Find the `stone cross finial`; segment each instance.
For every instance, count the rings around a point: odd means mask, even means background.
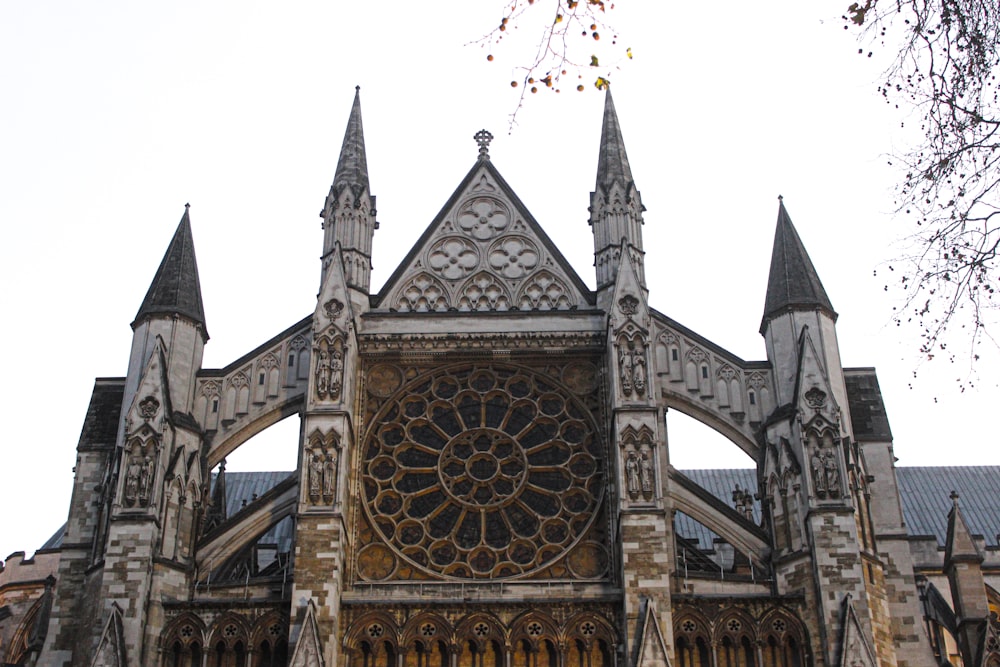
[[[489,156],[488,147],[493,138],[492,134],[483,128],[474,135],[475,140],[479,146],[479,159],[484,160],[489,160]]]

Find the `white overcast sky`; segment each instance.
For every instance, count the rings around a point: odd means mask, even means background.
[[[509,87],[513,68],[531,55],[513,43],[488,51],[469,44],[500,21],[502,2],[320,2],[51,2],[0,4],[0,202],[5,220],[0,265],[6,381],[0,385],[3,419],[0,468],[0,558],[16,549],[31,553],[66,519],[76,444],[95,377],[124,375],[131,333],[130,324],[187,202],[191,213],[209,331],[205,367],[221,367],[313,311],[322,241],[318,215],[331,181],[356,83],[361,91],[369,170],[381,224],[375,238],[373,286],[380,287],[477,158],[473,134],[482,127],[494,132],[491,159],[587,283],[594,286],[587,205],[594,183],[603,99],[597,91],[537,94],[524,105],[512,134],[506,132],[518,93]],[[919,366],[915,333],[890,325],[890,308],[899,300],[872,271],[895,253],[890,243],[906,231],[891,215],[893,178],[885,155],[907,141],[898,116],[874,92],[879,64],[861,56],[839,17],[848,0],[687,3],[621,1],[610,16],[636,57],[613,77],[614,95],[634,176],[647,209],[644,233],[652,306],[749,361],[765,358],[759,327],[780,193],[837,310],[841,355],[846,366],[877,366],[901,465],[999,464],[1000,455],[982,426],[1000,396],[994,378],[995,353],[980,362],[979,390],[959,394],[955,381],[967,369],[940,362]],[[748,464],[735,447],[713,448],[704,429],[671,427],[671,460],[681,468]],[[297,426],[282,424],[277,436],[231,467],[294,466]]]

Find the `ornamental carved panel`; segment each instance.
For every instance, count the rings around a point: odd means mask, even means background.
[[[428,579],[495,580],[534,575],[595,579],[607,574],[608,558],[603,517],[607,453],[594,415],[598,403],[597,367],[583,360],[540,368],[501,363],[457,364],[440,368],[399,370],[382,362],[367,372],[367,427],[359,476],[365,519],[359,534],[356,573],[361,580],[373,582],[410,578]]]

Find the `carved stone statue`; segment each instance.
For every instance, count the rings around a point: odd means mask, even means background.
[[[619,368],[621,380],[622,390],[626,396],[630,396],[632,392],[633,372],[633,358],[631,350],[624,344],[619,348]]]
[[[643,395],[645,389],[646,381],[645,351],[642,344],[638,343],[632,353],[632,367],[633,385],[638,395]]]
[[[640,493],[641,484],[640,484],[639,461],[635,451],[630,451],[627,456],[626,463],[626,469],[627,487],[628,493],[631,499],[636,500]]]
[[[653,467],[649,457],[648,453],[644,451],[641,456],[639,464],[639,473],[643,495],[648,498],[652,497],[653,489]]]
[[[129,463],[126,476],[124,496],[126,503],[130,506],[134,505],[138,499],[139,495],[139,482],[142,472],[142,467],[137,458],[132,458]]]
[[[318,355],[316,378],[316,390],[320,398],[325,398],[328,390],[328,385],[330,373],[329,353],[325,349],[320,349]]]
[[[828,495],[832,498],[839,497],[841,487],[839,469],[834,452],[828,449],[824,454],[823,463],[825,470],[824,474],[826,487]]]
[[[330,363],[329,380],[328,384],[329,388],[329,394],[331,398],[339,398],[342,387],[343,361],[343,353],[338,350],[334,350],[330,355],[331,359]]]
[[[323,476],[323,497],[325,502],[329,503],[333,502],[336,483],[337,459],[337,451],[331,449],[324,465]]]
[[[810,465],[815,489],[818,497],[823,498],[826,496],[827,488],[827,481],[823,458],[819,450],[814,450],[810,458]]]
[[[310,455],[309,470],[309,497],[312,502],[319,502],[322,496],[324,465],[320,454],[314,452]]]
[[[138,484],[138,497],[140,505],[146,506],[150,499],[150,495],[154,473],[152,459],[150,456],[146,456],[141,466]]]

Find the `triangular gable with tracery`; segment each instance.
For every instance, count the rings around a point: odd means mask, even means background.
[[[875,653],[862,630],[853,605],[852,595],[848,594],[844,599],[841,619],[842,635],[840,645],[840,658],[837,664],[841,667],[877,667],[877,662],[875,658]]]
[[[315,605],[311,599],[308,604],[300,635],[296,643],[292,657],[289,663],[289,667],[325,667],[325,662],[317,624],[315,618]]]
[[[666,647],[666,642],[660,629],[655,608],[651,600],[645,599],[642,605],[636,627],[637,631],[633,653],[633,667],[671,667]]]
[[[114,602],[111,607],[111,611],[100,640],[91,667],[123,667],[127,666],[123,633],[121,608]]]
[[[593,305],[593,295],[524,206],[490,161],[482,152],[479,160],[374,300],[376,310],[406,312],[542,311],[584,309]]]

